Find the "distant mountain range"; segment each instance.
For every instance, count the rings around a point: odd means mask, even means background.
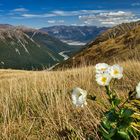
[[[88,26],[68,26],[60,25],[62,26],[57,26],[47,27],[41,28],[40,31],[44,31],[48,33],[48,34],[57,38],[64,42],[69,44],[72,45],[84,45],[89,42],[96,38],[97,36],[108,29],[110,28],[104,27]]]
[[[81,27],[69,26],[71,27],[63,26],[58,26],[50,27],[51,31],[53,29],[59,37],[56,36],[47,31],[47,33],[43,29],[39,30],[22,27],[17,27],[7,24],[0,24],[0,68],[26,69],[28,70],[50,68],[48,69],[57,68],[63,68],[61,67],[67,68],[77,66],[84,64],[95,64],[101,62],[105,62],[110,63],[114,61],[123,61],[131,59],[136,58],[140,61],[140,21],[136,22],[126,23],[116,26],[107,30],[107,28],[101,28],[93,27],[95,29],[91,29],[92,27]],[[86,43],[87,43],[85,46],[77,45],[79,46],[69,45],[59,40],[58,38],[67,42],[70,39],[76,42],[78,41],[81,42],[81,40]],[[62,33],[61,31],[62,36],[57,32],[56,28],[60,29],[59,30],[63,28]],[[94,35],[89,35],[93,33],[93,30],[96,31]],[[82,36],[78,32],[84,35],[83,40],[82,40]],[[88,43],[88,41],[90,40],[89,37],[93,39]]]
[[[27,70],[34,69],[42,69],[46,67],[49,67],[69,58],[70,55],[76,52],[80,49],[82,49],[79,47],[71,46],[59,40],[54,37],[50,36],[46,33],[38,30],[26,28],[24,27],[15,27],[11,25],[5,24],[0,24],[0,68],[4,68],[23,69],[29,69]],[[68,54],[66,56],[65,52],[66,53]]]
[[[103,33],[95,39],[89,43],[87,45],[85,48],[75,55],[62,63],[55,68],[67,68],[80,66],[84,64],[91,65],[91,64],[95,64],[101,62],[105,62],[110,63],[118,61],[124,61],[132,59],[132,60],[135,59],[140,60],[140,21],[136,22],[128,23],[125,23],[121,24],[110,29]]]

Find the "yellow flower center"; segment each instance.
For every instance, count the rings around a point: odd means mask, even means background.
[[[77,94],[78,99],[81,95],[82,95],[79,91]]]
[[[107,69],[105,68],[101,68],[101,71],[105,71]]]
[[[106,77],[102,77],[102,80],[100,80],[104,83],[106,83],[107,79]]]
[[[118,70],[114,70],[114,75],[120,74],[119,73],[119,71]]]

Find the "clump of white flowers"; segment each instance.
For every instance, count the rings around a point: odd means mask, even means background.
[[[97,63],[95,67],[96,71],[96,80],[99,85],[104,86],[108,86],[112,78],[119,79],[121,79],[123,76],[123,68],[120,66],[116,64],[112,66],[107,65],[109,64],[103,63],[99,63],[98,65]]]
[[[108,84],[110,83],[112,76],[111,78],[110,74],[106,73],[101,73],[103,74],[97,74],[96,76],[96,80],[99,85],[104,86],[110,85]]]
[[[110,67],[109,68],[109,74],[113,77],[111,78],[121,79],[123,76],[123,68],[120,66],[116,64],[117,65],[114,65]]]
[[[77,87],[75,88],[74,88],[71,95],[73,104],[77,106],[84,107],[82,106],[87,105],[86,99],[87,95],[87,91],[82,89],[78,87]]]
[[[139,139],[140,133],[138,123],[140,113],[138,112],[136,108],[137,107],[136,105],[134,109],[130,102],[130,101],[140,99],[140,81],[138,84],[135,89],[134,89],[128,93],[128,98],[123,102],[117,95],[116,90],[115,92],[113,85],[115,84],[110,84],[113,79],[121,79],[123,76],[123,68],[120,66],[116,64],[112,66],[109,65],[105,63],[100,63],[95,66],[96,72],[96,82],[100,85],[105,87],[106,94],[108,98],[108,102],[110,106],[106,112],[104,112],[102,117],[100,121],[100,125],[98,127],[98,131],[101,136],[103,140],[108,139],[108,140],[117,139],[124,139],[128,140],[133,139]],[[72,101],[75,106],[82,107],[87,104],[87,99],[94,101],[96,101],[96,96],[91,95],[87,95],[87,91],[82,89],[78,87],[77,87],[75,88],[74,88],[71,95],[72,99]],[[138,120],[137,118],[138,115]]]
[[[136,87],[136,98],[139,99],[140,99],[140,81]]]
[[[95,67],[96,69],[96,73],[100,74],[103,73],[104,73],[108,70],[109,66],[108,64],[104,63],[98,63],[98,65],[97,63]]]

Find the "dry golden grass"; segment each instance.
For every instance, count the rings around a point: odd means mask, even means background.
[[[89,67],[77,68],[63,71],[50,71],[34,72],[6,70],[0,70],[0,139],[5,140],[19,140],[23,139],[34,140],[57,140],[70,139],[69,137],[74,140],[76,139],[76,137],[82,140],[87,138],[87,135],[92,137],[96,140],[100,139],[97,133],[97,126],[100,120],[103,111],[107,109],[108,105],[104,92],[104,88],[98,86],[95,81],[95,77],[94,66]],[[118,95],[123,99],[127,94],[127,92],[135,86],[140,80],[140,62],[134,61],[127,61],[129,62],[120,63],[124,68],[124,78],[115,84],[116,89],[119,93]],[[88,106],[81,108],[76,108],[72,105],[70,95],[70,90],[77,86],[87,90],[89,94],[96,95],[97,97],[97,102],[88,101]]]

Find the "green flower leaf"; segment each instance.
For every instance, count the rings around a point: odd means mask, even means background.
[[[110,122],[115,122],[118,117],[118,116],[115,111],[115,109],[112,109],[105,114],[105,115]]]
[[[128,133],[123,130],[119,130],[118,133],[118,134],[122,139],[127,140],[131,140]]]
[[[111,127],[108,121],[103,121],[101,127],[100,125],[100,130],[99,130],[102,135],[104,139],[105,140],[112,140],[112,138],[116,133],[117,131],[116,127],[115,129]]]
[[[128,118],[134,113],[134,111],[130,109],[124,108],[120,110],[122,111],[120,113],[121,117]]]
[[[114,105],[117,106],[120,104],[120,99],[114,99]]]
[[[110,122],[106,119],[105,118],[103,119],[101,124],[104,128],[109,129],[111,128]]]

